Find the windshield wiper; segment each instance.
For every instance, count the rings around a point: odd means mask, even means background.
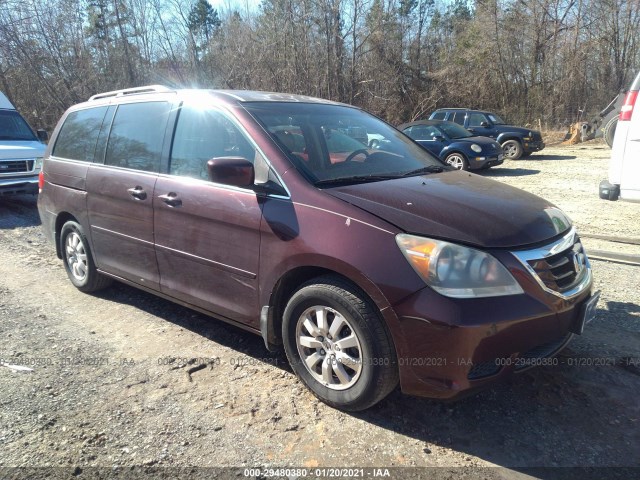
[[[402,174],[401,177],[405,177],[424,174],[433,173],[440,173],[445,171],[445,167],[437,165],[430,165],[428,166],[422,167]]]
[[[360,183],[369,182],[380,181],[398,178],[403,175],[391,174],[393,175],[374,175],[358,176],[340,177],[328,179],[318,180],[313,184],[317,186],[324,185],[337,184]]]

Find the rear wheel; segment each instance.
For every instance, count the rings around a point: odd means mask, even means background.
[[[522,145],[519,141],[515,140],[506,140],[502,145],[505,157],[511,160],[516,160],[522,157],[523,151]]]
[[[366,409],[383,399],[394,389],[398,382],[397,361],[391,337],[377,310],[356,287],[336,276],[324,276],[313,280],[302,286],[291,298],[286,306],[283,318],[283,337],[285,350],[293,370],[316,397],[333,407],[349,411],[357,411]]]
[[[618,121],[618,116],[615,116],[609,120],[603,129],[603,137],[607,145],[612,149],[616,129]]]
[[[76,288],[84,292],[92,292],[106,287],[112,283],[112,279],[103,275],[98,272],[92,257],[88,242],[81,225],[74,221],[68,221],[63,225],[60,235],[60,248],[65,269],[70,280]]]
[[[457,152],[455,152],[448,155],[445,159],[445,163],[459,170],[469,170],[469,165],[468,161],[464,155]]]

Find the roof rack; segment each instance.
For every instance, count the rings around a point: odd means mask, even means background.
[[[124,89],[101,93],[91,96],[88,101],[90,101],[112,97],[119,97],[129,95],[149,93],[169,92],[174,90],[162,85],[150,85],[148,86],[136,87],[132,88]]]

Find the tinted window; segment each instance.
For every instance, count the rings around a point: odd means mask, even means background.
[[[487,122],[487,120],[484,114],[478,113],[470,113],[468,117],[469,119],[468,126],[471,127],[476,127],[481,126],[482,122]]]
[[[431,119],[442,120],[444,120],[446,115],[446,112],[444,111],[434,113],[431,117]]]
[[[3,111],[0,111],[0,140],[31,141],[37,140],[33,132],[24,119],[14,110],[7,110]]]
[[[466,113],[462,111],[453,112],[453,115],[450,115],[449,121],[452,121],[461,125],[465,125],[464,124]]]
[[[243,134],[225,115],[218,111],[188,106],[181,109],[174,137],[171,156],[170,174],[203,179],[208,179],[207,161],[216,157],[242,157],[254,162],[255,156],[255,150]]]
[[[63,158],[84,161],[93,161],[96,143],[107,107],[99,107],[73,112],[68,115],[58,135],[53,151],[52,155]]]
[[[119,106],[114,118],[108,142],[104,164],[152,172],[158,172],[160,168],[162,144],[170,108],[170,104],[166,102],[149,102],[145,103],[124,104]]]

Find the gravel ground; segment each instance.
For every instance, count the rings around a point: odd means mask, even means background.
[[[596,286],[602,293],[596,320],[560,355],[558,365],[529,370],[498,386],[452,404],[405,396],[397,391],[369,411],[353,415],[340,412],[318,403],[296,379],[282,355],[267,353],[260,338],[120,283],[96,295],[85,295],[74,289],[40,230],[35,197],[0,198],[0,359],[6,363],[31,367],[33,372],[18,372],[0,366],[0,478],[36,478],[35,473],[1,467],[63,467],[78,478],[93,478],[106,471],[109,476],[135,466],[162,472],[165,467],[408,467],[442,467],[429,472],[428,478],[506,478],[553,477],[552,471],[529,471],[530,467],[640,467],[640,267],[593,260]],[[605,176],[610,151],[603,145],[589,144],[572,147],[553,147],[526,160],[511,162],[482,174],[548,198],[571,216],[580,232],[640,238],[640,205],[598,200],[597,185]],[[640,247],[584,239],[585,247],[639,254]],[[169,476],[192,476],[203,470],[178,470]],[[596,470],[598,478],[609,478],[616,470]],[[390,471],[401,478],[423,470]]]

